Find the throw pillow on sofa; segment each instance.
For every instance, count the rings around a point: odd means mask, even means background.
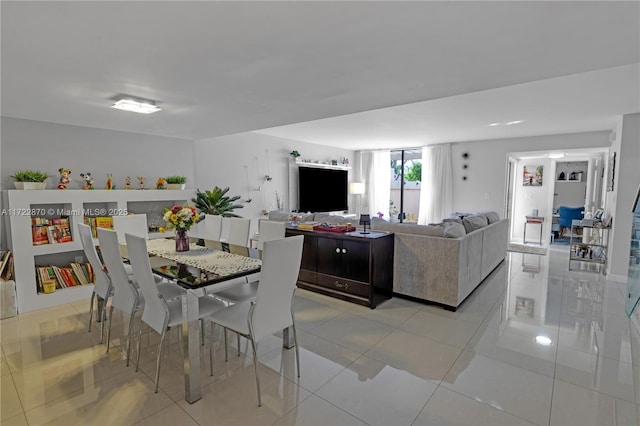
[[[500,217],[498,213],[494,211],[489,211],[485,212],[479,213],[486,216],[488,221],[488,224],[496,223],[496,222],[500,221]]]
[[[443,236],[447,238],[459,238],[465,236],[466,232],[465,228],[462,223],[458,223],[454,221],[444,221],[443,224]]]
[[[383,219],[373,217],[372,220],[371,229],[377,231],[382,231],[406,234],[422,235],[427,236],[443,237],[443,224],[433,225],[421,225],[402,223],[390,223]]]
[[[480,229],[488,225],[488,220],[486,216],[477,214],[479,215],[475,215],[465,216],[462,220],[463,224],[467,234],[472,232],[475,230]]]

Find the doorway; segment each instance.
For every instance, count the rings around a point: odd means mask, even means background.
[[[583,206],[585,212],[593,212],[599,208],[604,208],[603,182],[605,163],[609,147],[568,150],[561,153],[549,152],[518,152],[509,154],[507,167],[506,216],[511,219],[509,242],[548,248],[555,239],[555,232],[559,231],[557,210],[560,205]],[[542,222],[532,221],[528,223],[527,217],[538,216]],[[528,182],[523,178],[528,172]]]

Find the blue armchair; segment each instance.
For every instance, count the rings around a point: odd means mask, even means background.
[[[584,207],[571,207],[561,206],[558,208],[559,220],[558,220],[560,227],[561,231],[561,235],[563,235],[566,228],[570,228],[573,220],[582,220],[584,215]]]

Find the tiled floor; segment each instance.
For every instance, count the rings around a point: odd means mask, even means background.
[[[251,357],[232,355],[227,363],[218,343],[214,376],[209,375],[207,346],[203,350],[203,399],[191,405],[184,401],[184,382],[177,335],[172,333],[162,368],[159,394],[152,392],[157,334],[143,332],[141,370],[137,374],[132,366],[126,367],[121,351],[123,316],[116,316],[110,353],[99,342],[99,331],[86,332],[88,303],[71,304],[1,320],[1,425],[123,425],[364,425],[638,425],[640,406],[640,338],[624,313],[623,285],[605,282],[600,274],[567,271],[567,248],[552,247],[547,256],[512,253],[457,312],[395,298],[372,310],[298,289],[296,296],[296,317],[299,331],[302,377],[296,378],[293,351],[282,349],[278,335],[261,342],[259,351],[263,406],[258,408]],[[545,337],[549,345],[535,341]]]

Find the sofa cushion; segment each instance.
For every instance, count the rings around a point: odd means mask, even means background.
[[[359,218],[346,218],[342,216],[336,215],[332,215],[325,213],[316,213],[313,220],[317,222],[338,225],[345,225],[349,223],[353,225],[358,225]]]
[[[500,217],[498,213],[494,211],[488,211],[486,212],[485,212],[480,213],[484,215],[487,217],[488,223],[489,224],[495,223],[499,221],[500,221]]]
[[[444,236],[442,224],[434,225],[421,225],[402,223],[391,223],[379,218],[372,218],[372,223],[371,230],[408,234],[441,237]]]
[[[458,223],[454,221],[447,221],[443,223],[443,236],[447,238],[458,238],[462,237],[466,235],[466,230],[462,223]]]
[[[462,221],[467,234],[475,230],[480,229],[488,225],[488,220],[486,216],[478,214],[479,215],[473,215],[465,216]]]
[[[273,210],[269,212],[268,220],[277,221],[291,221],[292,215],[296,215],[299,219],[300,222],[309,221],[314,221],[314,214],[306,213],[295,213],[284,211]]]
[[[443,223],[452,222],[457,223],[461,225],[463,225],[462,219],[461,219],[457,217],[455,218],[447,218],[443,219]]]

